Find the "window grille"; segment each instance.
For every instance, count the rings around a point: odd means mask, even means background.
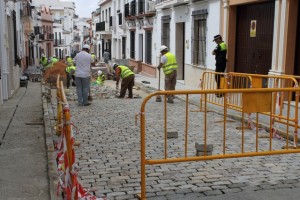
[[[206,64],[206,47],[207,27],[207,10],[200,10],[198,11],[193,11],[192,16],[193,16],[192,33],[192,61],[194,65],[198,65],[205,66]]]

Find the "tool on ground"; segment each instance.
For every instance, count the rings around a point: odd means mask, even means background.
[[[156,102],[162,102],[162,99],[160,95],[157,95],[156,98]],[[160,91],[160,69],[159,67],[159,72],[158,85],[158,91]]]

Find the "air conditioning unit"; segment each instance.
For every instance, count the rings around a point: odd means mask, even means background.
[[[152,12],[155,11],[155,1],[147,1],[147,7],[146,11],[148,12]]]

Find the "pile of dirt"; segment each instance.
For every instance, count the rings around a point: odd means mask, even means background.
[[[67,65],[63,62],[65,61],[60,61],[56,63],[51,67],[47,69],[46,70],[44,73],[44,79],[46,83],[55,84],[57,79],[57,75],[59,74],[61,78],[61,79],[65,84],[66,78],[66,72],[65,72]]]

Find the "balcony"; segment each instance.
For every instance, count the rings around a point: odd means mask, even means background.
[[[160,9],[169,8],[176,6],[188,4],[192,1],[188,0],[156,0],[156,6],[155,4],[156,9]]]
[[[125,18],[126,20],[141,19],[145,17],[152,17],[156,15],[155,4],[156,3],[155,1],[147,0],[138,0],[137,3],[134,1],[133,1],[129,4],[125,4],[124,11],[125,9]]]
[[[60,46],[65,45],[65,40],[63,39],[54,39],[54,46]]]
[[[20,10],[20,15],[22,19],[25,19],[32,18],[32,11],[31,6],[29,2],[23,2],[22,7]]]
[[[38,39],[40,42],[45,40],[45,35],[43,34],[39,34],[38,37]]]

